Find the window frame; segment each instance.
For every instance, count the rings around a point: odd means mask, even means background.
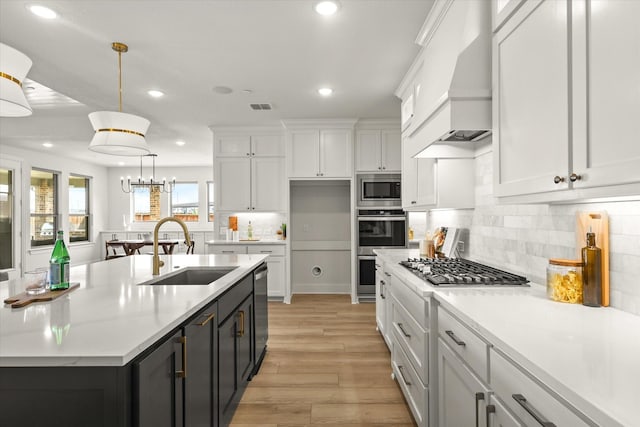
[[[157,218],[153,217],[153,202],[152,198],[157,197],[157,205],[161,208],[162,204],[161,191],[156,191],[154,192],[150,186],[135,186],[130,194],[131,219],[131,223],[144,223],[155,222],[159,221],[162,217],[162,209],[158,214]],[[145,212],[139,214],[144,218],[138,219],[138,213],[136,210],[135,195],[136,191],[140,191],[142,190],[147,191],[149,195],[149,211],[148,213],[149,219],[144,219]]]
[[[53,213],[32,213],[31,199],[29,202],[29,226],[31,229],[31,222],[32,218],[43,218],[52,217],[53,227],[51,238],[44,240],[36,240],[32,238],[30,240],[30,246],[32,249],[44,246],[51,246],[55,244],[57,233],[59,230],[59,220],[60,216],[59,209],[59,184],[61,172],[39,167],[31,167],[29,185],[29,194],[31,193],[33,174],[34,171],[49,173],[52,175],[53,187]]]
[[[215,197],[215,186],[213,181],[206,181],[206,189],[207,193],[206,196],[207,198],[206,202],[207,212],[207,222],[214,222],[215,204],[214,205]],[[209,188],[211,188],[211,198],[210,193]]]
[[[195,193],[197,198],[194,205],[196,210],[196,214],[191,214],[196,216],[196,219],[190,219],[180,218],[186,222],[200,222],[200,193],[199,195],[200,187],[200,183],[197,181],[177,181],[174,186],[172,191],[169,195],[169,216],[176,217],[176,215],[173,210],[174,209],[173,202],[174,204],[173,198],[176,193],[176,189],[179,185],[183,185],[188,184],[195,185],[196,189]],[[184,213],[182,215],[188,215],[190,214]]]
[[[69,242],[87,242],[91,241],[91,228],[92,222],[91,205],[92,183],[92,177],[81,174],[70,173],[68,177],[68,186],[67,190],[70,203],[71,199],[71,179],[84,179],[85,183],[85,212],[82,214],[76,214],[71,212],[71,206],[69,206],[68,215],[69,237]],[[74,237],[71,232],[73,230],[71,218],[74,217],[81,217],[85,218],[85,237]]]

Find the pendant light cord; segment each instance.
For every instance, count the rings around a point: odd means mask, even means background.
[[[119,79],[118,77],[119,83],[119,111],[122,112],[122,58],[122,52],[118,50],[118,59]]]

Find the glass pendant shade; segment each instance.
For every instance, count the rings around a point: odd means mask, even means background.
[[[20,117],[32,115],[32,110],[27,101],[21,85],[32,65],[32,61],[27,56],[15,49],[0,42],[0,117]]]
[[[94,135],[89,147],[89,150],[101,153],[122,156],[138,156],[150,153],[145,136],[151,122],[144,118],[134,115],[126,113],[110,111],[99,111],[88,114],[88,117],[95,131]]]

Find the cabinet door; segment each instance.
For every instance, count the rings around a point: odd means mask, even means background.
[[[494,32],[501,27],[505,22],[526,0],[492,0],[492,28]]]
[[[214,144],[214,149],[216,157],[235,157],[250,156],[251,152],[250,143],[250,137],[247,135],[231,135],[227,136],[221,136],[215,137]]]
[[[282,135],[251,135],[251,156],[283,156],[285,155]]]
[[[416,164],[417,171],[416,169],[417,182],[416,187],[417,205],[422,206],[426,206],[435,205],[437,200],[436,187],[436,159],[418,158]]]
[[[486,407],[488,396],[488,390],[463,363],[446,344],[445,345],[439,337],[438,342],[438,361],[439,381],[438,385],[439,401],[439,427],[477,426],[486,427]]]
[[[250,209],[251,203],[250,195],[251,175],[251,162],[250,158],[221,158],[216,161],[215,179],[216,185],[216,209],[222,211],[246,211]]]
[[[378,172],[382,170],[381,151],[380,147],[381,139],[380,131],[376,130],[359,130],[356,135],[356,170],[363,172]]]
[[[235,313],[218,326],[218,363],[219,381],[218,385],[219,389],[219,421],[220,425],[225,426],[229,424],[239,398],[235,398],[237,394],[239,385],[237,373],[238,369],[238,363],[236,355],[237,350],[236,345],[236,336],[238,332],[237,317]]]
[[[383,130],[381,133],[381,158],[382,170],[386,172],[399,172],[401,169],[401,137],[399,131],[389,130]]]
[[[288,140],[288,145],[289,177],[317,177],[319,174],[319,132],[316,130],[309,130],[305,131],[291,131]]]
[[[179,332],[169,338],[146,357],[133,365],[137,400],[137,407],[134,411],[136,419],[135,424],[141,426],[163,426],[172,427],[184,425],[183,410],[183,380],[179,371],[184,372],[183,362],[182,333]]]
[[[238,373],[238,381],[241,385],[247,381],[253,369],[254,364],[253,353],[253,328],[254,320],[253,299],[250,295],[238,309],[236,314],[238,323],[237,336],[237,345]]]
[[[375,292],[376,298],[375,302],[376,304],[376,323],[379,331],[384,337],[385,333],[385,327],[386,301],[385,286],[386,284],[382,270],[382,268],[378,266],[376,262],[375,282],[376,286]]]
[[[417,195],[417,159],[410,157],[403,147],[402,160],[402,205],[404,209],[416,208],[418,202]],[[406,141],[402,144],[406,146]]]
[[[526,2],[496,34],[493,43],[493,66],[494,192],[496,196],[507,196],[560,190],[568,188],[569,140],[569,123],[568,10],[567,0],[536,0]]]
[[[185,426],[212,426],[217,425],[217,409],[215,405],[217,401],[217,375],[216,371],[217,365],[217,332],[216,303],[213,303],[203,311],[189,324],[185,328],[185,332],[187,351],[187,374],[185,378]]]
[[[640,182],[640,147],[635,129],[640,113],[640,29],[637,24],[640,13],[640,1],[612,1],[604,3],[598,1],[582,0],[573,2],[574,7],[572,64],[573,75],[573,168],[570,172],[582,177],[573,183],[573,188],[579,188]]]
[[[491,395],[489,399],[489,405],[486,406],[488,427],[526,427],[524,423],[519,422],[506,408],[495,395]]]
[[[275,157],[257,158],[252,158],[251,191],[251,209],[258,211],[285,211],[285,194],[284,158],[280,157]]]
[[[285,257],[278,257],[271,256],[267,259],[268,269],[268,297],[284,297],[285,291],[285,280],[286,276],[285,269]]]
[[[325,178],[330,177],[351,177],[353,168],[353,162],[351,130],[320,130],[320,144],[319,146],[320,160],[319,164],[321,176]]]

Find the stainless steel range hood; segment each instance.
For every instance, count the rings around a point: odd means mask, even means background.
[[[412,123],[408,129],[410,150],[414,156],[433,144],[473,143],[485,140],[491,133],[491,47],[490,2],[461,0],[438,0],[434,5],[416,42],[423,44],[422,52],[410,71],[414,76],[415,120],[420,123]],[[396,94],[406,93],[409,79],[405,78]]]

